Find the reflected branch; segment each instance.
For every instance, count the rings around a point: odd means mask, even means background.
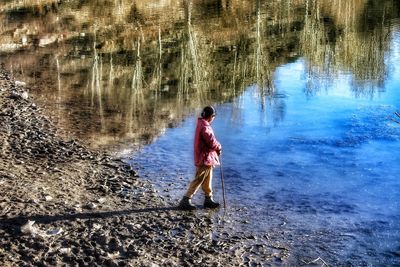
[[[119,0],[81,3],[77,0],[65,1],[52,5],[55,1],[39,0],[31,1],[25,0],[25,5],[15,1],[0,3],[0,20],[8,22],[0,25],[0,51],[13,57],[4,56],[4,62],[14,73],[36,73],[47,78],[49,85],[45,94],[52,95],[51,88],[60,88],[60,112],[63,123],[83,130],[84,138],[97,143],[105,144],[116,137],[130,143],[152,140],[166,129],[181,122],[182,118],[206,104],[233,102],[250,86],[257,85],[256,96],[264,113],[266,124],[279,121],[279,116],[284,116],[282,101],[276,98],[274,74],[277,67],[301,59],[306,67],[306,95],[312,95],[321,90],[330,88],[338,75],[349,75],[354,96],[373,96],[383,88],[386,77],[385,56],[389,50],[393,28],[391,22],[399,8],[394,0],[385,0],[375,7],[373,16],[367,12],[374,1],[352,0],[315,1],[311,0],[287,1],[225,1],[215,15],[203,1],[164,2],[149,9],[148,4],[153,0],[139,1]],[[44,65],[49,55],[57,55],[53,69]],[[63,107],[72,105],[80,112],[67,113]],[[36,82],[35,74],[26,76],[27,82]],[[33,49],[39,53],[28,53],[29,49]],[[238,109],[243,104],[237,100]],[[11,19],[17,14],[19,19]]]

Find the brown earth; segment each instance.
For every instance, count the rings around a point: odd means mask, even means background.
[[[164,201],[150,183],[140,178],[132,167],[102,151],[95,151],[86,147],[78,140],[69,138],[49,120],[31,98],[25,84],[15,81],[6,71],[0,71],[0,260],[0,266],[205,266],[236,266],[281,265],[288,256],[288,249],[272,243],[267,237],[256,236],[249,233],[234,233],[223,228],[217,219],[217,213],[210,211],[185,212],[177,210],[172,203]]]

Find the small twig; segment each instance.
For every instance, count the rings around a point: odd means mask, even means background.
[[[393,118],[391,118],[389,117],[388,119],[396,123],[400,124],[400,121]],[[400,112],[396,111],[395,113],[394,111],[394,115],[398,117],[399,119],[400,117]]]
[[[48,248],[47,252],[45,252],[43,257],[46,258],[48,254],[54,251],[52,247],[52,245],[62,237],[62,235],[58,236],[54,236],[52,239],[51,237],[51,240],[48,246],[49,250]],[[43,239],[43,236],[42,237]]]
[[[198,242],[193,246],[196,247],[202,243],[204,241],[202,240]]]
[[[318,257],[318,258],[309,262],[307,262],[303,260],[302,260],[305,264],[310,265],[308,264],[319,262],[317,261],[322,261],[323,265],[322,263],[321,267],[325,266],[328,267],[330,266],[320,257]]]
[[[395,112],[395,114],[399,119],[400,117],[400,112]],[[400,121],[399,121],[392,119],[391,120],[393,121],[399,124],[400,124]]]

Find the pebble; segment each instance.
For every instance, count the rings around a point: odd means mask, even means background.
[[[31,199],[30,198],[29,203],[36,204],[40,203],[38,199]]]
[[[34,227],[35,221],[32,221],[28,220],[28,222],[22,226],[20,230],[21,230],[21,232],[26,234],[29,233],[33,233],[34,231]]]
[[[100,224],[93,224],[92,229],[93,227],[93,230],[97,231],[95,230],[100,230],[102,227],[102,225]]]
[[[21,98],[25,100],[26,100],[30,97],[29,96],[28,92],[24,91],[21,95]]]
[[[118,251],[119,252],[111,253],[107,253],[107,257],[113,260],[119,258],[120,256],[120,252]]]
[[[97,202],[101,204],[102,204],[106,202],[106,198],[100,198],[96,200],[98,201]]]
[[[97,208],[97,205],[95,203],[91,202],[87,204],[86,203],[85,208],[93,210]]]
[[[15,81],[15,85],[18,86],[26,86],[26,83],[22,81]]]
[[[51,236],[54,235],[58,235],[62,233],[63,231],[63,229],[61,228],[55,228],[57,229],[50,230],[46,232],[46,234]]]
[[[71,248],[60,248],[59,251],[61,254],[71,254]]]

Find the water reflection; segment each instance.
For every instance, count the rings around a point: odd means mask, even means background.
[[[337,0],[332,2],[332,6],[321,6],[307,3],[306,9],[311,9],[312,17],[306,15],[303,33],[301,39],[302,49],[309,64],[309,77],[317,77],[317,82],[311,81],[308,87],[308,92],[314,92],[320,88],[324,88],[324,84],[329,86],[329,81],[341,71],[350,72],[353,76],[353,88],[355,96],[367,95],[372,97],[376,90],[382,89],[386,74],[385,57],[389,47],[392,28],[390,17],[395,16],[398,11],[390,2],[379,3],[375,1],[343,1]],[[321,83],[320,76],[326,79]]]
[[[48,0],[22,1],[8,1],[0,3],[0,42],[1,60],[14,74],[36,86],[35,93],[46,104],[57,110],[60,123],[70,129],[76,129],[78,135],[98,145],[107,145],[122,142],[149,142],[166,128],[177,124],[190,112],[210,102],[230,102],[242,93],[247,86],[252,84],[256,86],[261,108],[266,112],[266,124],[282,122],[285,112],[285,101],[275,89],[274,73],[277,67],[303,56],[307,66],[307,94],[311,96],[322,89],[330,87],[331,81],[341,73],[351,73],[352,90],[355,96],[373,97],[377,91],[382,90],[386,75],[385,56],[389,49],[393,28],[393,19],[399,17],[399,1],[337,0],[326,2],[308,0],[298,1],[231,1],[227,0],[167,1],[130,1],[126,0],[86,2],[75,0],[64,2]],[[279,108],[270,109],[274,105]]]

